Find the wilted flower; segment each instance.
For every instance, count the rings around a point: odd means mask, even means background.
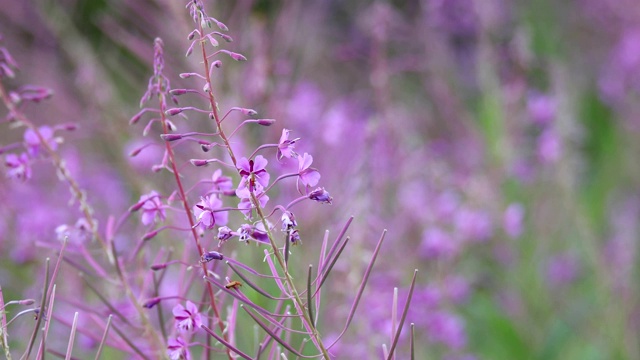
[[[267,243],[268,245],[269,241],[268,235],[260,223],[256,226],[248,224],[244,224],[236,231],[239,235],[239,240],[245,242],[251,239],[257,240],[258,242]]]
[[[225,241],[234,236],[233,230],[226,226],[222,226],[218,228],[218,233],[217,237],[219,241]]]
[[[201,258],[201,263],[204,263],[209,262],[213,260],[223,260],[224,258],[223,254],[220,253],[216,251],[208,251],[203,254]]]
[[[323,188],[317,188],[310,193],[308,194],[309,199],[322,203],[325,203],[332,204],[332,200],[333,200],[329,193],[322,187]]]

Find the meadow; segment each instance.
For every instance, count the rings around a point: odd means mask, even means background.
[[[301,359],[640,359],[640,291],[637,280],[640,201],[640,9],[634,1],[580,0],[557,2],[549,0],[272,1],[66,0],[5,1],[0,6],[0,352],[6,359]]]

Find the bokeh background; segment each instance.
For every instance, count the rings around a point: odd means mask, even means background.
[[[339,359],[380,356],[382,343],[389,344],[391,301],[394,286],[403,300],[414,269],[421,270],[408,321],[415,323],[419,358],[475,359],[639,359],[638,221],[640,214],[640,96],[640,5],[634,0],[552,0],[284,1],[207,1],[208,13],[227,24],[234,39],[226,48],[243,53],[250,61],[226,64],[214,78],[219,107],[244,106],[278,122],[270,128],[245,130],[235,145],[247,154],[261,143],[276,143],[284,127],[301,139],[297,151],[310,153],[322,175],[321,183],[334,197],[334,205],[303,204],[296,212],[304,243],[293,255],[302,279],[308,262],[315,260],[325,229],[335,235],[352,214],[351,243],[334,272],[321,326],[326,337],[338,334],[373,247],[383,229],[388,230],[386,243],[347,340],[335,351]],[[152,147],[134,159],[127,154],[158,132],[142,137],[142,126],[128,126],[152,73],[153,39],[159,35],[165,43],[166,74],[177,88],[192,84],[177,75],[198,68],[198,59],[185,56],[192,24],[181,0],[1,1],[0,34],[21,68],[11,85],[36,84],[54,89],[53,99],[25,109],[36,124],[78,123],[79,130],[66,134],[59,151],[86,191],[102,227],[109,215],[119,216],[143,194],[155,189],[168,195],[174,187],[170,174],[150,171],[163,155],[160,147]],[[52,166],[43,161],[27,184],[0,178],[0,279],[5,299],[39,296],[43,258],[53,253],[56,226],[75,223],[79,215],[64,183],[57,182]],[[212,130],[206,118],[194,116],[177,124],[180,130]],[[0,131],[0,145],[21,140],[22,133],[4,124]],[[261,257],[261,250],[245,250],[245,246],[232,249],[244,261]],[[166,234],[157,243],[179,248],[184,235]],[[212,174],[211,168],[195,170],[187,181],[192,184]],[[14,349],[32,324],[16,325]],[[137,239],[144,233],[135,220],[124,226]],[[182,159],[205,156],[195,148],[184,148]],[[82,283],[68,276],[69,291],[82,292]],[[290,199],[294,192],[282,190],[273,197]],[[400,345],[406,355],[409,340],[403,335]]]

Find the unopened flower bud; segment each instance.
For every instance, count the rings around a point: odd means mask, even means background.
[[[258,119],[257,121],[259,125],[266,126],[270,126],[276,122],[276,120],[274,119]]]
[[[60,129],[68,131],[74,131],[78,129],[78,125],[73,123],[68,123],[60,125]]]
[[[192,40],[194,39],[196,34],[200,34],[200,32],[197,29],[193,30],[190,34],[189,32],[188,39],[188,40]]]
[[[228,53],[231,58],[237,61],[247,61],[247,58],[241,54],[233,52],[230,52]]]
[[[227,26],[223,23],[217,20],[212,18],[216,23],[216,24],[220,30],[224,31],[228,31],[229,30]]]
[[[172,89],[171,91],[170,89],[170,94],[173,95],[178,96],[186,94],[188,92],[187,89]]]
[[[191,159],[190,162],[193,165],[198,167],[202,166],[206,166],[208,165],[208,161],[203,159]]]
[[[216,61],[212,62],[212,66],[216,66],[214,67],[219,68],[222,66],[222,61],[220,60],[214,60]]]
[[[165,111],[165,114],[169,116],[173,116],[181,113],[185,110],[182,108],[172,108]]]
[[[135,149],[129,153],[130,158],[131,157],[134,157],[138,155],[146,146],[142,146],[144,147],[140,147],[136,149]]]
[[[144,307],[150,309],[152,308],[159,303],[162,299],[158,297],[153,298],[149,299],[141,305]]]
[[[128,211],[132,213],[133,212],[135,212],[141,209],[145,203],[147,201],[145,200],[146,201],[141,201],[137,203],[130,207]]]
[[[247,108],[234,107],[230,110],[240,111],[243,114],[247,116],[253,116],[257,115],[257,111]]]
[[[156,231],[152,231],[144,235],[142,238],[143,241],[147,241],[151,239],[156,236],[159,232],[159,230],[154,230]]]
[[[139,112],[139,113],[135,115],[130,119],[129,124],[132,125],[136,124],[141,118],[143,114],[143,112]]]
[[[180,134],[161,134],[160,137],[164,140],[170,142],[170,141],[174,141],[182,139],[184,137]]]
[[[170,131],[176,131],[177,129],[177,127],[174,123],[167,119],[165,119],[165,123]]]
[[[167,265],[166,263],[162,264],[158,264],[150,266],[151,270],[156,271],[163,269],[164,269],[168,266]]]

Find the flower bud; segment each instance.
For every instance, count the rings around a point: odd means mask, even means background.
[[[172,89],[171,91],[170,89],[170,94],[177,96],[183,95],[187,93],[188,92],[187,89]]]
[[[158,264],[150,266],[151,270],[156,271],[163,269],[164,269],[168,266],[167,265],[166,263],[162,264]]]
[[[182,139],[184,137],[180,134],[161,134],[160,137],[164,140],[170,142],[170,141],[174,141]]]
[[[173,116],[181,113],[185,110],[182,108],[172,108],[165,111],[165,114],[169,116]]]
[[[276,122],[276,120],[274,119],[258,119],[257,121],[259,125],[266,126],[270,126]]]
[[[141,305],[144,307],[150,309],[154,307],[156,305],[161,301],[161,298],[157,297],[149,299]]]
[[[208,165],[208,161],[203,159],[191,159],[190,162],[193,165],[198,167],[202,166],[206,166]]]
[[[154,230],[156,231],[152,231],[144,235],[142,238],[143,241],[147,241],[151,239],[156,236],[159,232],[159,230]]]

